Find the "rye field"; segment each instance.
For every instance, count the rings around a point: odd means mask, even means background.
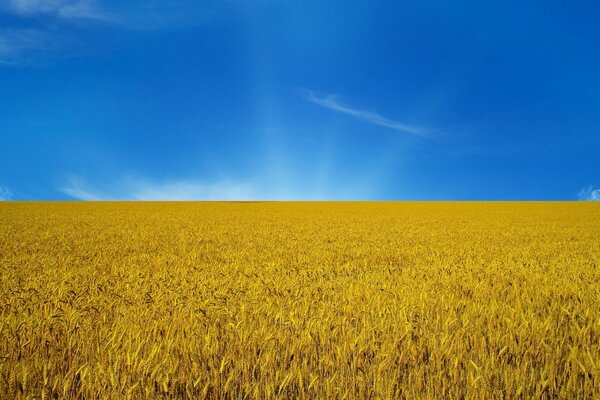
[[[125,203],[0,203],[0,397],[8,399],[160,399],[165,398],[298,399],[497,399],[536,398],[591,399],[600,397],[600,203],[575,203],[385,203]]]

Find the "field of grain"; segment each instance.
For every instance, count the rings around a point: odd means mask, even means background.
[[[5,398],[75,398],[99,399],[137,398],[444,398],[448,399],[593,398],[600,396],[600,204],[584,203],[0,203],[0,397]]]

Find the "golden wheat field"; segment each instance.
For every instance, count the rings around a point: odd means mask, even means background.
[[[3,398],[71,399],[242,398],[349,398],[501,399],[524,398],[590,399],[600,397],[600,204],[583,203],[0,203],[0,392]]]

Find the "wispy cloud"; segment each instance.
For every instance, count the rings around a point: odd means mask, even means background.
[[[255,198],[255,194],[249,185],[242,183],[227,181],[207,182],[191,180],[177,180],[157,182],[138,178],[129,178],[123,179],[116,184],[112,184],[110,187],[94,185],[79,177],[70,177],[65,184],[57,190],[75,199],[87,201],[120,200],[149,201],[162,201],[207,200],[211,201],[224,200],[250,200]]]
[[[36,29],[14,29],[0,30],[0,64],[11,65],[27,64],[33,56],[32,52],[39,51],[52,47],[49,37],[47,33]]]
[[[65,41],[70,42],[75,37],[65,26],[75,26],[75,22],[92,21],[105,23],[107,22],[117,22],[112,15],[102,10],[94,0],[8,0],[4,2],[0,0],[0,12],[8,13],[19,22],[17,26],[0,28],[0,64],[15,66],[28,65],[33,64],[63,47]],[[76,25],[81,28],[82,24]]]
[[[579,200],[584,201],[600,201],[600,188],[596,188],[592,185],[591,185],[582,189],[578,194]]]
[[[21,18],[26,19],[33,16],[48,19],[53,18],[63,22],[87,21],[108,22],[110,26],[125,27],[140,30],[166,29],[198,24],[203,22],[219,14],[219,10],[228,8],[232,3],[216,1],[173,0],[169,1],[159,0],[133,0],[119,1],[97,0],[0,0],[0,10]]]
[[[192,0],[165,1],[161,0],[134,0],[118,1],[96,0],[0,0],[0,14],[9,15],[11,24],[0,28],[0,65],[21,66],[42,63],[48,58],[52,59],[75,50],[73,44],[85,39],[86,35],[82,35],[91,24],[100,25],[106,29],[146,30],[167,29],[174,29],[201,23],[217,14],[214,9],[220,2],[196,2]]]
[[[321,95],[309,90],[299,90],[298,94],[305,99],[322,107],[336,111],[367,122],[379,126],[387,128],[400,132],[423,137],[427,137],[431,135],[430,131],[426,129],[406,124],[383,116],[375,112],[351,107],[342,103],[336,94]]]
[[[94,0],[8,0],[6,8],[10,11],[22,16],[43,15],[51,15],[65,19],[83,19],[106,20],[111,20],[110,16],[100,9]]]
[[[0,187],[0,201],[10,201],[12,198],[12,193],[8,188],[1,186]]]

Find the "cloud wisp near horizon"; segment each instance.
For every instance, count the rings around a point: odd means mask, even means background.
[[[12,200],[12,193],[7,187],[1,186],[0,187],[0,201],[8,201]]]
[[[251,179],[235,179],[224,177],[217,179],[204,179],[189,177],[183,179],[175,177],[160,179],[152,179],[132,174],[110,179],[104,177],[91,181],[80,175],[68,175],[63,179],[63,183],[55,187],[56,191],[65,195],[67,200],[92,201],[291,201],[296,200],[301,201],[370,199],[373,195],[369,193],[370,186],[368,182],[364,182],[357,177],[358,181],[348,185],[332,184],[329,191],[323,191],[322,187],[307,187],[296,181],[290,175],[288,183],[281,187],[267,177],[255,177]]]
[[[66,184],[60,186],[58,190],[74,199],[85,201],[190,201],[194,200],[211,201],[254,200],[256,195],[251,187],[246,184],[226,180],[211,182],[205,182],[198,180],[171,180],[159,182],[155,182],[140,178],[128,177],[110,185],[98,187],[79,177],[68,177]]]
[[[581,190],[578,195],[580,201],[600,201],[600,188],[597,188],[593,185],[589,185]]]
[[[367,110],[351,107],[341,102],[337,94],[318,95],[315,91],[303,89],[296,90],[300,96],[306,100],[323,107],[375,125],[391,129],[403,133],[414,135],[421,137],[431,137],[431,130],[406,124],[383,116],[375,112]]]

